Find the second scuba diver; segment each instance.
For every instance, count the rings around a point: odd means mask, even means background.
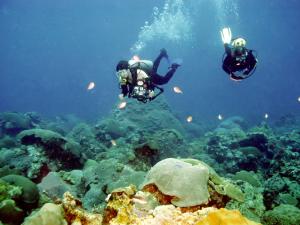
[[[230,28],[224,28],[221,32],[221,36],[224,44],[226,56],[224,60],[223,58],[223,63],[222,67],[225,72],[230,75],[231,80],[239,81],[247,78],[251,76],[254,72],[256,67],[257,61],[256,57],[253,54],[253,50],[246,49],[246,43],[245,39],[241,38],[237,38],[233,39],[231,37],[231,32]]]
[[[126,96],[130,97],[135,98],[140,101],[145,103],[149,101],[153,100],[163,92],[163,88],[156,85],[162,85],[168,83],[174,74],[177,69],[180,65],[174,62],[169,68],[169,70],[164,77],[158,74],[157,73],[158,67],[162,58],[168,59],[167,51],[165,49],[161,49],[159,56],[153,62],[149,60],[128,60],[130,61],[122,60],[116,65],[117,76],[119,80],[120,88],[122,93],[121,98]],[[159,89],[159,92],[155,93],[155,89]]]

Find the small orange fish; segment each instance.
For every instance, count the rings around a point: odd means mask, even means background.
[[[90,82],[87,88],[87,90],[91,90],[95,87],[95,83],[94,82]]]
[[[120,109],[124,109],[126,107],[127,103],[128,102],[122,101],[124,102],[119,103],[118,108]]]
[[[223,118],[223,117],[220,113],[218,116],[219,121],[220,120],[224,119]]]
[[[184,93],[183,92],[179,87],[175,86],[176,87],[173,87],[174,92],[180,94]]]
[[[147,204],[147,203],[146,199],[143,198],[139,196],[135,196],[132,198],[132,202],[143,205]]]
[[[112,146],[116,146],[117,144],[115,140],[111,140],[111,142]]]
[[[190,121],[191,123],[193,119],[192,116],[188,116],[186,119],[186,121],[190,123]]]

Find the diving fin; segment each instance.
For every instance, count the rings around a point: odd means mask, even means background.
[[[228,27],[226,27],[221,30],[223,31],[220,31],[222,40],[224,44],[230,44],[232,37],[231,29]]]

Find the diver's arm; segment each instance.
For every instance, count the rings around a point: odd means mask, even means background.
[[[257,60],[254,56],[251,50],[250,50],[247,57],[248,64],[247,67],[248,73],[249,73],[253,70],[257,63]]]
[[[223,63],[222,67],[224,71],[228,74],[231,74],[232,72],[230,68],[231,58],[229,55],[227,55],[223,62]]]
[[[128,86],[126,85],[121,85],[120,88],[121,88],[121,92],[123,95],[124,98],[128,93]]]
[[[223,69],[226,73],[231,74],[231,72],[228,67],[227,65],[223,64],[222,69],[223,67]]]
[[[231,55],[231,48],[229,44],[227,43],[224,44],[225,52],[227,55]]]

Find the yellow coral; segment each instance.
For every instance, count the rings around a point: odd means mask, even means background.
[[[208,207],[200,210],[194,209],[196,210],[182,212],[181,208],[175,206],[170,204],[168,205],[162,205],[158,206],[153,209],[152,207],[148,208],[148,203],[149,199],[139,191],[137,194],[134,185],[126,188],[120,189],[113,191],[108,201],[104,214],[103,224],[106,225],[176,225],[221,225],[257,225],[259,224],[244,218],[238,210],[217,209],[213,207]]]
[[[136,192],[136,187],[132,185],[130,186],[125,188],[121,188],[117,189],[112,192],[108,203],[106,208],[104,212],[104,215],[103,224],[117,225],[122,224],[133,224],[135,219],[135,215],[133,213],[133,207],[132,198]]]
[[[66,192],[63,199],[62,204],[65,214],[65,218],[69,224],[76,225],[97,225],[102,224],[102,216],[99,214],[95,214],[89,213],[82,208],[82,205],[80,201],[76,199],[68,192]]]
[[[240,212],[237,210],[230,210],[224,209],[220,209],[209,213],[208,214],[203,220],[196,223],[195,225],[221,225],[219,224],[226,225],[259,225],[259,223],[253,222],[242,216]]]

